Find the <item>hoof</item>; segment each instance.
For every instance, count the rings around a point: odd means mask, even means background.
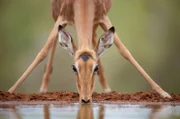
[[[163,98],[173,98],[166,92],[164,92],[160,94]]]
[[[47,89],[41,88],[39,91],[40,94],[46,93],[47,91]]]
[[[12,87],[7,91],[10,93],[14,93],[15,89],[16,88]]]
[[[112,90],[109,88],[105,89],[104,90],[105,93],[110,93]]]

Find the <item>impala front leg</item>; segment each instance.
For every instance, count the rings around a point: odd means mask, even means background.
[[[163,97],[166,97],[171,98],[171,96],[166,92],[158,85],[152,80],[152,79],[144,70],[138,63],[134,58],[129,51],[120,40],[115,32],[114,41],[114,42],[119,51],[121,55],[133,65],[141,74],[147,81],[149,83],[153,90],[154,90],[160,95]],[[112,24],[108,17],[109,16],[105,16],[103,20],[101,22],[101,24],[100,24],[103,30],[106,31],[112,26]]]
[[[52,46],[53,43],[57,37],[58,32],[58,28],[59,24],[63,24],[64,26],[65,22],[61,19],[63,18],[59,16],[51,32],[45,45],[44,46],[38,54],[35,59],[32,63],[27,69],[24,73],[18,80],[8,91],[8,92],[13,93],[16,89],[27,77],[38,64],[45,59],[49,51]]]
[[[43,77],[41,87],[39,91],[40,93],[44,93],[47,92],[48,88],[48,84],[50,79],[50,76],[52,72],[53,68],[52,64],[54,55],[55,53],[57,41],[57,39],[56,39],[53,44],[50,55],[49,59],[45,67],[45,71]]]
[[[110,89],[106,79],[104,75],[104,69],[102,65],[100,58],[98,61],[99,69],[98,74],[100,83],[102,87],[104,92],[107,93],[111,92],[111,89]],[[97,42],[96,37],[96,35],[97,37],[96,32],[98,25],[95,25],[93,29],[92,41],[94,48],[97,44]]]

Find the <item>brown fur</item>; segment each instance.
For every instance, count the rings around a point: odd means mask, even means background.
[[[60,15],[65,22],[66,20],[68,25],[69,24],[75,27],[77,32],[78,42],[78,48],[74,56],[75,61],[78,65],[79,70],[77,74],[76,73],[77,84],[78,90],[80,94],[80,97],[85,99],[86,100],[90,98],[91,98],[92,93],[94,86],[94,77],[95,72],[91,70],[93,70],[93,64],[98,62],[97,55],[96,57],[96,52],[93,50],[91,50],[92,39],[93,35],[93,29],[95,25],[103,19],[103,18],[108,12],[112,4],[112,0],[52,0],[52,12],[55,22]],[[87,54],[91,57],[86,61],[81,58],[82,54]]]
[[[92,94],[94,90],[94,79],[95,75],[93,71],[92,70],[93,65],[92,65],[95,61],[91,58],[85,62],[84,63],[83,59],[80,58],[80,59],[75,62],[79,64],[78,65],[79,70],[77,75],[76,73],[77,77],[76,75],[79,91],[80,95],[80,99],[82,99],[86,100],[91,99]]]
[[[52,14],[55,21],[57,20],[58,16],[61,16],[65,22],[66,20],[68,24],[70,24],[76,28],[78,40],[79,48],[90,48],[92,43],[92,35],[93,27],[98,21],[102,19],[102,17],[106,15],[110,8],[112,4],[112,0],[52,0]]]
[[[52,15],[55,21],[56,21],[59,15],[62,16],[64,16],[64,19],[68,21],[73,21],[74,23],[74,10],[76,10],[76,8],[74,8],[74,2],[78,0],[51,0],[52,4]],[[94,20],[99,20],[99,18],[108,13],[109,10],[112,5],[112,1],[114,0],[91,0],[94,2],[95,6],[95,11],[94,16],[95,16]]]
[[[93,51],[95,50],[87,50],[83,49],[85,50],[78,50],[75,55],[75,59],[74,57],[75,61],[79,59],[80,59],[80,57],[81,55],[87,53],[85,54],[89,54],[94,61],[97,61],[97,58],[95,54],[97,54]]]
[[[47,86],[51,71],[52,61],[55,50],[56,43],[58,33],[58,29],[59,25],[65,27],[68,23],[76,28],[79,46],[76,52],[76,46],[71,42],[73,45],[72,46],[75,54],[75,64],[80,70],[80,72],[77,72],[76,69],[72,69],[76,72],[77,80],[77,85],[80,95],[80,100],[81,98],[83,103],[85,99],[88,103],[91,97],[94,85],[94,75],[96,71],[97,73],[98,68],[96,63],[100,62],[99,63],[99,67],[102,68],[100,61],[96,60],[98,55],[95,51],[91,50],[91,46],[93,37],[95,37],[94,32],[96,26],[100,25],[102,29],[106,32],[110,28],[112,27],[112,24],[107,15],[106,15],[110,8],[113,0],[52,0],[52,12],[54,20],[56,21],[52,30],[45,45],[38,54],[35,59],[32,63],[18,80],[8,91],[12,94],[18,86],[22,83],[38,64],[44,60],[47,56],[50,49],[52,49],[49,61],[48,62],[47,69],[45,73],[43,78],[43,82],[47,82],[45,87],[41,87],[40,92],[47,92]],[[129,51],[119,39],[116,33],[114,35],[114,42],[119,51],[121,55],[131,63],[142,75],[156,92],[158,92],[162,97],[166,97],[171,98],[171,96],[152,80],[152,79],[144,70],[133,57]],[[104,84],[105,83],[102,72],[104,70],[99,70],[100,77],[100,81],[103,86],[105,92],[109,92],[109,91]],[[85,62],[80,58],[80,56],[84,53],[88,53],[92,57]],[[106,48],[101,41],[101,47]],[[95,43],[95,41],[92,42]]]

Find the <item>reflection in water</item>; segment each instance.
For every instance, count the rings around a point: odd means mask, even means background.
[[[47,119],[54,119],[52,118],[61,119],[75,119],[73,118],[80,119],[120,119],[118,118],[125,119],[132,119],[136,118],[141,119],[176,119],[180,118],[180,106],[175,106],[165,105],[159,106],[161,105],[128,105],[108,104],[92,104],[94,105],[89,104],[85,104],[81,105],[77,104],[68,104],[64,105],[35,105],[37,106],[31,105],[22,105],[14,106],[0,105],[0,119],[22,119],[26,118],[31,119],[31,118],[36,119],[42,118]]]
[[[149,119],[161,119],[159,118],[166,119],[178,119],[176,118],[180,119],[180,106],[177,106],[172,108],[171,106],[159,105],[155,105],[153,106],[149,106],[152,108],[151,115],[150,114]]]
[[[43,109],[44,113],[44,119],[50,119],[50,116],[49,105],[44,105]]]
[[[82,106],[81,104],[77,115],[77,119],[94,119],[93,111],[92,106],[92,104],[82,104]]]
[[[82,105],[81,104],[77,115],[77,119],[94,119],[93,108],[92,109],[92,104],[87,104],[89,105],[83,104]],[[101,105],[99,109],[98,118],[99,119],[104,119],[104,106]]]
[[[157,117],[159,113],[160,111],[161,113],[161,109],[166,108],[160,105],[154,105],[153,107],[152,105],[152,109],[151,113],[149,117],[149,119],[159,119]]]
[[[17,119],[22,119],[19,113],[18,112],[18,111],[14,105],[12,109],[13,109],[14,118],[15,117]]]
[[[101,105],[99,110],[99,114],[98,119],[104,119],[104,107],[105,106]]]
[[[22,119],[19,113],[18,114],[18,110],[17,110],[15,105],[3,105],[1,106],[0,107],[0,112],[1,112],[1,108],[5,109],[5,112],[9,114],[9,117],[12,117],[12,119]],[[0,114],[0,119],[1,119],[1,113]]]

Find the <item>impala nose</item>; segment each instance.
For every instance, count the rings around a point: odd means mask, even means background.
[[[87,100],[83,99],[80,101],[84,104],[90,103],[90,99]]]

